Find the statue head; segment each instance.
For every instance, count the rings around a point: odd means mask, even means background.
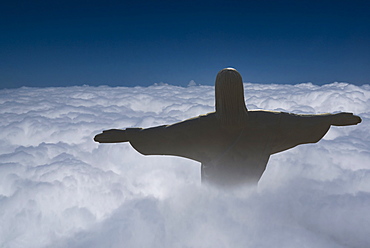
[[[225,68],[218,73],[216,78],[215,87],[215,96],[216,116],[220,121],[222,126],[230,128],[240,128],[244,126],[248,118],[248,114],[244,99],[244,92],[242,78],[238,71],[232,68]]]

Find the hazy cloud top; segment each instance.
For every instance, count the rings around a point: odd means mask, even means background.
[[[267,170],[261,180],[258,188],[227,194],[200,187],[200,167],[198,163],[181,158],[156,156],[146,157],[135,152],[129,144],[100,145],[93,142],[94,135],[105,128],[146,127],[175,122],[214,110],[214,88],[210,86],[192,86],[185,88],[167,85],[160,85],[148,87],[106,87],[24,88],[0,91],[0,247],[274,247],[369,247],[370,199],[370,87],[366,85],[359,87],[344,82],[320,86],[309,84],[281,85],[244,84],[247,109],[264,109],[308,114],[342,111],[354,112],[362,117],[364,123],[351,127],[333,127],[321,142],[311,145],[304,145],[271,157]]]

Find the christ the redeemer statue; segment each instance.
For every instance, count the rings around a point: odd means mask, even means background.
[[[245,105],[242,77],[235,69],[227,68],[220,71],[217,76],[215,86],[215,97],[216,111],[170,125],[164,125],[145,129],[139,128],[115,129],[107,130],[95,136],[94,141],[102,143],[110,143],[129,142],[140,153],[144,155],[173,155],[191,159],[201,163],[201,174],[202,182],[220,186],[236,186],[244,184],[256,184],[261,177],[267,165],[270,155],[289,149],[301,144],[318,142],[326,133],[331,125],[338,126],[356,125],[361,122],[361,118],[350,113],[346,113],[311,115],[299,115],[281,112],[261,111],[248,111]]]

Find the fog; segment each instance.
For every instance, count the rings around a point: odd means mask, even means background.
[[[148,87],[89,87],[23,88],[0,91],[0,247],[198,247],[330,247],[370,247],[370,85],[356,86],[345,83],[336,83],[320,86],[310,84],[282,85],[244,84],[247,109],[263,109],[304,114],[314,114],[330,112],[352,112],[362,117],[362,123],[356,126],[342,127],[332,127],[323,139],[315,144],[302,145],[287,151],[271,156],[266,170],[257,187],[225,192],[201,186],[200,181],[200,164],[190,160],[168,156],[142,156],[128,144],[98,144],[93,141],[93,137],[104,129],[134,127],[147,127],[172,123],[202,114],[214,111],[214,87],[192,84],[187,88],[168,85],[155,85]]]

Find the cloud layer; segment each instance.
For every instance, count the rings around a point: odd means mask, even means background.
[[[266,171],[257,188],[244,189],[237,192],[220,192],[200,186],[200,165],[196,162],[174,157],[152,156],[145,157],[133,150],[129,144],[96,144],[91,138],[103,129],[133,127],[146,127],[172,123],[209,112],[214,111],[214,88],[210,86],[192,86],[185,88],[167,85],[157,85],[149,87],[106,87],[23,88],[0,91],[0,247],[206,247],[370,247],[370,211],[370,86],[366,85],[359,87],[345,83],[335,83],[318,87],[311,84],[279,85],[244,84],[247,109],[264,109],[309,114],[332,112],[352,112],[362,117],[363,121],[360,125],[348,127],[332,127],[328,134],[317,144],[303,145],[271,157]]]

